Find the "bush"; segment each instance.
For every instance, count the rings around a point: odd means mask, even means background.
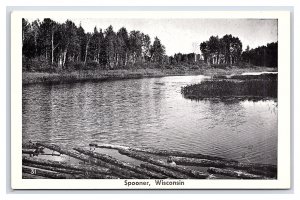
[[[242,61],[236,64],[239,68],[251,68],[256,67],[252,64],[247,62],[242,62]]]
[[[67,65],[67,69],[70,71],[79,70],[84,69],[84,62],[68,62]]]
[[[94,70],[98,68],[100,68],[100,64],[96,61],[90,61],[88,62],[87,62],[83,69],[88,70]]]
[[[23,56],[22,61],[22,69],[26,71],[37,72],[53,72],[55,69],[55,67],[51,65],[47,59],[43,56],[38,57],[30,59],[27,58]]]
[[[213,68],[226,69],[227,67],[231,67],[230,66],[229,64],[222,63],[224,64],[211,64],[212,69]]]

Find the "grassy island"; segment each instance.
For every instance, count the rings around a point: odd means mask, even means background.
[[[260,75],[237,75],[229,77],[222,76],[214,77],[210,79],[197,84],[190,85],[183,87],[181,91],[185,98],[196,100],[211,99],[220,99],[224,100],[233,99],[246,100],[246,99],[250,100],[273,99],[277,99],[277,74],[264,74]]]

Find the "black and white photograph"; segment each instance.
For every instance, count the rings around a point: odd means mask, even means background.
[[[184,17],[178,16],[158,17],[153,14],[146,17],[134,17],[110,16],[104,17],[74,15],[25,15],[18,18],[18,26],[22,27],[17,36],[22,39],[20,47],[22,52],[21,71],[21,137],[22,154],[19,150],[21,167],[21,179],[26,181],[45,179],[86,179],[96,181],[118,180],[120,184],[116,188],[130,188],[188,187],[188,181],[199,181],[203,180],[216,181],[222,180],[257,181],[278,181],[280,141],[278,124],[281,104],[279,93],[280,59],[279,46],[284,40],[279,39],[279,19],[275,17],[230,17],[226,14],[221,17]]]

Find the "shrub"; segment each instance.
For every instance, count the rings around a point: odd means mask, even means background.
[[[23,70],[27,71],[36,72],[51,72],[53,71],[55,67],[51,65],[51,64],[44,56],[40,56],[35,58],[29,59],[23,56],[22,65]]]
[[[213,68],[226,69],[227,67],[231,67],[229,66],[231,65],[227,64],[223,63],[225,64],[211,64],[212,69]]]
[[[100,64],[96,61],[89,61],[89,63],[88,61],[84,67],[85,70],[94,70],[98,68],[100,68]]]
[[[70,71],[79,70],[84,69],[84,62],[71,62],[73,61],[67,63],[67,69]]]

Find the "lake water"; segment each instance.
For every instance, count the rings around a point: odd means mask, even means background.
[[[169,76],[171,77],[122,80],[118,81],[78,83],[74,84],[46,85],[39,84],[23,86],[23,119],[23,142],[36,141],[54,142],[59,145],[69,148],[77,146],[87,147],[90,142],[120,144],[127,146],[144,147],[150,147],[158,149],[175,150],[213,155],[246,162],[254,162],[270,164],[277,164],[277,102],[271,101],[263,101],[255,102],[249,101],[231,102],[192,101],[183,97],[180,91],[182,86],[200,82],[206,77],[202,76]]]

